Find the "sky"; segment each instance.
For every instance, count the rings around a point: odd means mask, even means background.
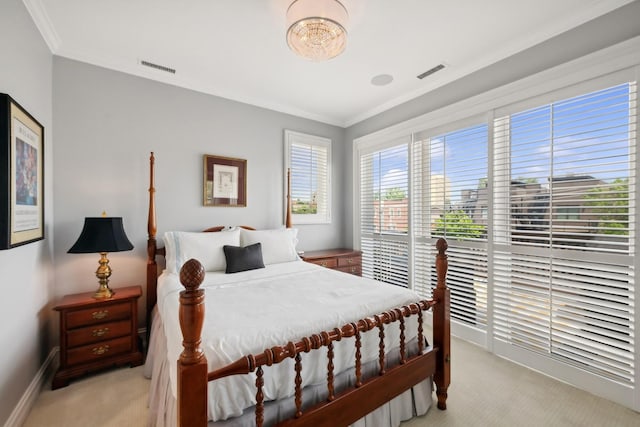
[[[607,182],[617,179],[628,179],[630,171],[629,115],[630,83],[613,87],[511,115],[509,128],[511,139],[509,162],[511,166],[511,179],[521,179],[534,180],[544,187],[548,186],[549,177],[564,177],[574,175],[589,175]],[[488,176],[488,127],[485,123],[434,137],[423,142],[430,147],[430,175],[445,175],[451,183],[451,202],[460,201],[461,190],[476,189],[480,180]],[[374,153],[373,174],[374,187],[383,193],[390,188],[407,188],[408,144]],[[507,149],[502,147],[496,141],[496,150]],[[497,136],[501,129],[495,129]]]

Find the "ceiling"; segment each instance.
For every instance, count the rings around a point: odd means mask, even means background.
[[[162,82],[343,127],[351,125],[425,93],[530,47],[626,4],[632,0],[439,0],[342,0],[350,14],[349,35],[346,52],[334,59],[320,63],[310,62],[295,55],[285,44],[285,14],[290,0],[23,0],[53,54]],[[393,75],[393,82],[383,86],[371,84],[372,78],[383,74]],[[446,68],[421,80],[415,76],[442,63]],[[141,60],[176,70],[174,74],[141,65]]]

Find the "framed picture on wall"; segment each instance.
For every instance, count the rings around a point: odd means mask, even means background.
[[[40,123],[7,94],[0,94],[0,186],[2,190],[0,197],[0,249],[6,249],[44,239],[44,128]]]
[[[242,159],[230,158],[211,155],[204,155],[204,195],[203,202],[204,206],[211,206],[246,207],[246,171],[247,161]]]

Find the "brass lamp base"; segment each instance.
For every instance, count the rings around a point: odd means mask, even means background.
[[[93,298],[98,299],[107,299],[112,297],[115,293],[108,285],[108,280],[111,274],[111,269],[108,265],[109,261],[105,252],[101,252],[101,258],[99,261],[99,266],[96,272],[96,276],[99,280],[100,285],[97,291],[93,296]]]
[[[112,298],[115,293],[115,292],[106,285],[104,286],[101,284],[96,292],[94,293],[93,298],[96,299],[107,299]]]

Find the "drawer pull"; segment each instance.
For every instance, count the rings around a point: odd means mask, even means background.
[[[349,264],[353,264],[354,260],[352,258],[348,258],[347,261]]]
[[[327,267],[327,265],[328,265],[326,261],[321,261],[320,264],[322,267]]]
[[[95,319],[102,319],[108,316],[109,312],[108,310],[99,310],[101,311],[96,311],[92,313],[92,318]]]
[[[105,346],[94,347],[92,350],[92,353],[96,355],[101,355],[107,353],[109,350],[109,345],[105,345]]]
[[[92,336],[97,337],[101,337],[109,333],[109,328],[103,328],[99,329],[96,329],[92,331]]]
[[[355,267],[351,267],[351,271],[350,269],[351,273],[355,274],[356,272],[357,274],[357,267],[353,266]]]

